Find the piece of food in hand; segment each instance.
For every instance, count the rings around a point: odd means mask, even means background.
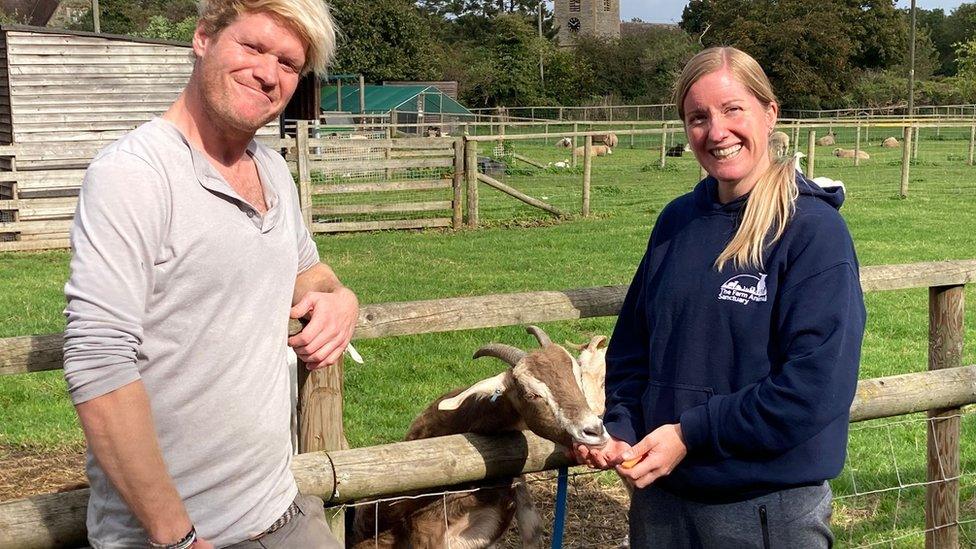
[[[629,469],[633,467],[641,460],[642,456],[637,457],[630,460],[625,461],[620,465],[625,469]]]

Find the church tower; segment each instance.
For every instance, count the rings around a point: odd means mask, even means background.
[[[559,28],[557,39],[561,47],[574,47],[577,43],[577,39],[583,35],[607,36],[618,39],[620,35],[620,0],[554,0],[554,15],[555,23]]]

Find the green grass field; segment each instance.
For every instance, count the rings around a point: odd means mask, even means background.
[[[483,228],[476,230],[343,234],[316,238],[322,256],[359,295],[362,303],[372,303],[628,283],[657,214],[668,201],[690,190],[699,177],[693,157],[669,158],[666,168],[658,167],[659,138],[643,136],[631,150],[626,137],[611,157],[594,158],[591,218],[579,218],[581,170],[539,170],[520,164],[505,177],[504,182],[576,215],[557,221],[485,186],[481,190]],[[872,133],[871,158],[855,168],[850,161],[829,156],[832,147],[819,147],[815,173],[845,181],[849,197],[842,211],[852,231],[862,266],[976,258],[976,168],[965,165],[969,136],[925,130],[907,199],[897,198],[901,151],[877,147],[881,136]],[[497,372],[499,363],[469,360],[472,351],[485,342],[498,341],[528,347],[534,343],[520,326],[496,329],[367,340],[356,343],[367,364],[346,366],[346,431],[353,447],[399,440],[416,413],[439,393]],[[843,547],[906,537],[885,546],[919,547],[924,520],[924,487],[846,498],[854,492],[888,489],[925,480],[925,425],[915,416],[908,424],[886,427],[882,422],[854,425],[847,470],[833,484],[836,497],[836,532]],[[0,254],[0,337],[52,333],[63,329],[63,285],[67,275],[68,252]],[[44,450],[80,445],[82,439],[59,372],[0,377],[0,444]],[[927,290],[870,293],[866,295],[869,318],[863,351],[861,378],[925,370],[927,363]],[[610,333],[614,319],[608,318],[545,325],[555,341],[583,341],[595,333]],[[569,151],[541,142],[513,142],[516,151],[545,163],[566,159]],[[976,432],[971,415],[964,419],[963,472],[976,473]],[[969,476],[963,478],[962,520],[976,520],[975,482]],[[966,314],[967,336],[964,364],[975,364],[976,307],[970,306]],[[841,146],[853,148],[853,136],[838,131]],[[964,540],[973,546],[976,530],[966,525]],[[976,289],[967,288],[968,303],[976,303]]]

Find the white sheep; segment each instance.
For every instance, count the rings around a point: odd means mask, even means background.
[[[897,148],[901,145],[897,138],[893,136],[889,136],[882,141],[881,146],[884,148]]]
[[[616,146],[618,143],[618,138],[613,132],[609,132],[602,135],[594,135],[591,141],[595,144],[602,144],[607,146],[611,148]]]
[[[833,151],[833,155],[840,158],[854,158],[856,153],[857,158],[865,160],[870,159],[870,155],[866,151],[860,150],[856,151],[852,149],[836,148]]]
[[[564,137],[557,141],[555,146],[559,147],[568,148],[572,146],[572,139],[568,137]]]
[[[816,144],[820,146],[827,146],[836,144],[835,136],[832,131],[828,133],[828,134],[816,140]]]
[[[789,135],[781,131],[777,131],[770,134],[768,145],[770,153],[774,158],[785,158],[788,152],[790,140]]]
[[[612,150],[609,146],[605,145],[592,145],[592,153],[597,156],[604,156],[612,154]],[[574,154],[577,156],[583,156],[585,153],[585,146],[579,146],[574,149]]]

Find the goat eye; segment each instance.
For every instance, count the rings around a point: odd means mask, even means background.
[[[540,398],[540,395],[534,393],[526,392],[524,395],[527,400],[534,400]]]

